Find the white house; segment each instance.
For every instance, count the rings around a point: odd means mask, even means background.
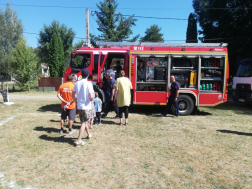
[[[49,68],[48,63],[41,63],[42,71],[42,75],[43,73],[45,77],[49,77],[50,76],[49,72]]]

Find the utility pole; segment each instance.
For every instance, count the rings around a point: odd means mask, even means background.
[[[89,47],[89,10],[87,7],[86,12],[86,43]]]

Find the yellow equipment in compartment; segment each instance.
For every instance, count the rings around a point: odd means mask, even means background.
[[[190,76],[190,87],[196,87],[197,76],[197,72],[195,71],[191,71]]]

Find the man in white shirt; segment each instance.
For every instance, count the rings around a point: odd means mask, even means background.
[[[77,108],[78,110],[81,123],[81,127],[79,133],[78,140],[76,141],[76,145],[77,147],[82,146],[85,144],[84,141],[81,140],[83,135],[84,130],[86,130],[89,140],[92,136],[92,135],[89,131],[88,127],[90,114],[91,110],[91,101],[94,97],[93,95],[94,91],[93,88],[92,83],[87,80],[88,76],[89,76],[89,72],[87,69],[83,69],[82,72],[82,80],[77,81],[75,84],[74,89],[73,87],[72,97],[75,101],[77,105]]]

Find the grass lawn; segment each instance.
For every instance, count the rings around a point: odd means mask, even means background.
[[[252,107],[231,101],[212,108],[200,107],[196,115],[176,118],[159,116],[164,107],[142,106],[130,107],[129,126],[118,126],[119,119],[112,119],[116,115],[111,112],[106,119],[102,119],[102,125],[94,127],[91,131],[94,137],[89,140],[84,138],[85,145],[79,148],[75,147],[74,142],[77,138],[80,125],[78,116],[73,127],[78,131],[71,135],[58,133],[60,126],[60,103],[56,96],[56,92],[31,92],[14,92],[10,94],[10,100],[16,104],[9,106],[4,106],[0,97],[0,188],[13,188],[10,183],[14,182],[15,188],[92,188],[208,188],[225,189],[252,188]]]

